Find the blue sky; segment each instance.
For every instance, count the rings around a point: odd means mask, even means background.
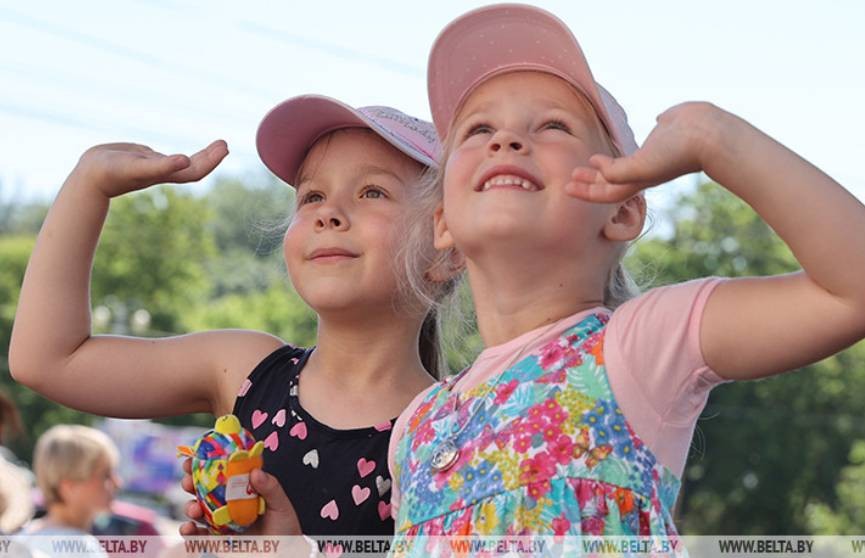
[[[37,1],[0,3],[0,197],[11,198],[53,197],[82,152],[91,145],[111,141],[136,141],[165,152],[193,152],[218,137],[227,139],[232,153],[216,173],[262,175],[265,171],[255,152],[254,134],[261,117],[280,100],[302,93],[325,93],[354,105],[389,104],[426,119],[425,60],[434,37],[447,22],[469,9],[489,2],[195,2],[179,0],[129,0],[65,2]],[[865,200],[865,171],[863,167],[865,106],[865,2],[855,0],[818,2],[731,0],[723,2],[681,1],[572,2],[535,2],[568,22],[583,47],[599,82],[608,87],[626,109],[639,142],[647,136],[658,113],[682,100],[707,99],[747,119],[813,162]],[[693,181],[691,177],[665,187],[662,197]]]

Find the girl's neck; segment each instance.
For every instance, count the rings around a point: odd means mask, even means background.
[[[330,316],[320,315],[316,349],[310,357],[307,367],[325,379],[346,387],[362,389],[380,385],[397,385],[429,377],[422,364],[418,350],[418,340],[421,322],[420,318],[393,311],[369,312],[360,317]]]
[[[476,312],[479,332],[486,347],[500,345],[536,328],[549,324],[581,311],[603,306],[604,283],[597,273],[597,269],[548,266],[528,263],[516,266],[510,264],[504,269],[492,269],[475,265],[467,260],[467,269]]]

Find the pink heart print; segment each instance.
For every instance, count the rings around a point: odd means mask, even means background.
[[[300,421],[293,426],[290,430],[289,433],[291,436],[299,438],[301,440],[305,440],[307,436],[307,428],[304,422]]]
[[[363,478],[367,476],[374,471],[376,464],[374,460],[367,460],[361,456],[357,463],[357,468],[361,478]]]
[[[278,435],[276,431],[270,433],[267,437],[264,442],[264,447],[269,449],[272,451],[276,451],[279,445]]]
[[[370,496],[371,490],[367,487],[363,488],[358,485],[354,485],[352,488],[352,497],[356,505],[358,506],[366,500]]]
[[[374,426],[374,427],[377,431],[382,432],[390,430],[392,427],[392,425],[390,421],[389,421],[375,425]]]
[[[238,397],[242,397],[246,395],[251,387],[252,387],[252,383],[249,379],[245,379],[240,388],[237,394]]]
[[[321,508],[320,515],[323,518],[328,518],[334,521],[338,519],[339,515],[339,510],[335,501],[336,500],[330,500],[326,505]]]
[[[327,541],[324,546],[324,555],[328,558],[339,558],[343,554],[344,550],[341,544]]]
[[[286,413],[285,409],[280,409],[276,414],[272,420],[272,424],[276,425],[278,427],[284,427],[286,420]]]
[[[381,520],[386,521],[391,515],[391,504],[383,501],[379,501],[378,506],[378,512]]]
[[[261,424],[265,422],[268,416],[268,413],[257,409],[254,410],[251,418],[253,429],[257,429]]]

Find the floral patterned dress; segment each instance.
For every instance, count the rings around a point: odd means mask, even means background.
[[[452,390],[453,378],[433,388],[408,420],[406,430],[396,447],[394,476],[398,478],[402,496],[396,520],[397,543],[402,537],[452,535],[601,535],[676,536],[671,512],[681,481],[659,461],[633,431],[616,402],[607,378],[603,356],[604,328],[610,316],[593,313],[555,339],[495,377],[464,394],[455,415],[456,395]],[[429,465],[438,446],[462,426],[455,442],[461,451],[455,465],[438,473]]]

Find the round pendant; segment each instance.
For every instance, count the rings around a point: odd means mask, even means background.
[[[453,440],[449,439],[441,444],[435,451],[430,463],[430,467],[434,472],[439,473],[446,471],[457,462],[460,452]]]

